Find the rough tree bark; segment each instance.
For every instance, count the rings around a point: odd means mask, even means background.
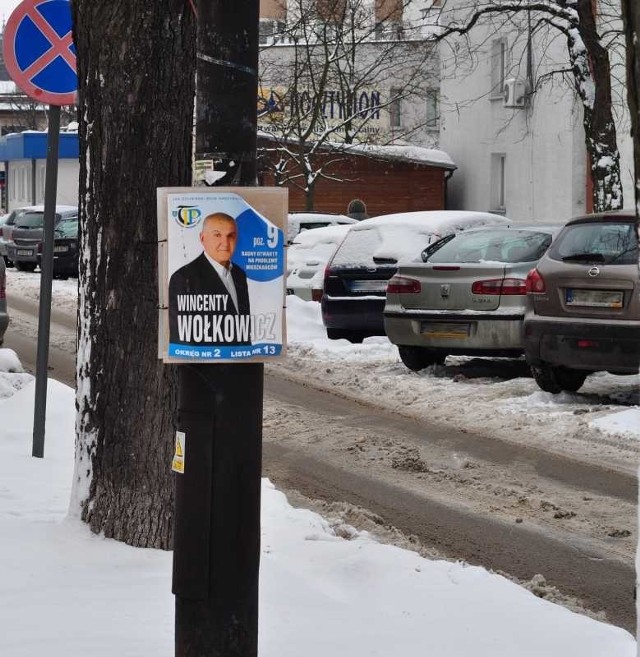
[[[638,38],[640,38],[640,4],[635,0],[622,0],[622,8],[625,30],[625,36],[627,55],[627,95],[631,119],[634,150],[635,180],[635,193],[636,213],[640,216],[640,48],[638,44]]]
[[[80,297],[78,338],[76,467],[73,502],[93,531],[136,546],[171,547],[173,495],[170,468],[173,441],[174,371],[157,360],[157,325],[158,317],[156,187],[190,184],[196,30],[193,4],[188,0],[130,0],[124,3],[72,0],[74,35],[78,58],[80,134],[80,204],[82,253],[79,282]]]

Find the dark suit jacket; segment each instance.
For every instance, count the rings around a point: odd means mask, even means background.
[[[203,343],[192,341],[182,343],[179,339],[177,314],[184,316],[209,314],[222,315],[250,315],[250,307],[246,275],[242,269],[234,264],[231,271],[236,290],[239,308],[236,308],[232,298],[217,272],[207,259],[203,252],[201,255],[175,272],[171,277],[169,285],[169,310],[170,342],[174,343],[206,346],[213,343]],[[228,297],[226,312],[222,309],[206,313],[195,311],[178,311],[177,299],[178,295],[200,295],[223,295]],[[252,342],[248,341],[233,340],[226,342],[219,342],[214,344],[233,345],[246,345]]]

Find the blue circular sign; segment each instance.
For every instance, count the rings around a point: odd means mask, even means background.
[[[41,102],[57,105],[69,105],[75,103],[78,83],[76,69],[76,53],[72,35],[71,5],[69,0],[24,0],[12,13],[6,26],[4,34],[3,53],[7,69],[14,82],[29,96]]]

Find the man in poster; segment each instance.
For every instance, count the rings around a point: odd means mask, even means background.
[[[233,216],[220,212],[214,212],[203,219],[200,237],[203,253],[173,273],[169,283],[169,316],[170,342],[176,344],[207,346],[212,345],[251,345],[251,323],[249,298],[246,274],[240,267],[231,261],[237,242],[237,226]]]

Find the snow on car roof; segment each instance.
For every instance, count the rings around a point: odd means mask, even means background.
[[[78,212],[78,206],[66,205],[56,205],[55,209],[57,213],[64,212]],[[37,205],[20,207],[19,209],[20,211],[35,212],[44,212],[44,205],[41,204]]]
[[[327,243],[335,243],[343,238],[347,231],[351,229],[351,224],[341,224],[337,225],[315,228],[303,231],[296,236],[291,246],[300,246],[304,248],[310,248],[316,244]]]
[[[338,221],[349,224],[353,223],[357,223],[357,220],[342,214],[337,214],[317,212],[293,212],[288,214],[289,220],[300,221],[306,221],[311,223],[316,221],[329,220]]]
[[[451,230],[451,228],[459,228],[463,229],[470,226],[493,225],[507,225],[514,222],[501,215],[486,212],[466,211],[453,211],[439,210],[437,211],[419,211],[389,214],[377,216],[360,222],[353,230],[365,230],[371,227],[392,226],[404,226],[412,228],[425,228],[431,233]]]
[[[369,265],[373,258],[397,261],[417,257],[424,248],[443,235],[464,230],[473,226],[492,225],[509,225],[511,221],[500,215],[483,212],[455,211],[418,211],[379,216],[362,221],[350,228],[349,234],[337,252],[334,261],[344,266]]]

